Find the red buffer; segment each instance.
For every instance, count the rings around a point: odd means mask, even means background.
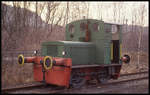
[[[68,88],[69,86],[70,76],[71,74],[72,60],[71,58],[53,58],[49,56],[43,57],[39,56],[31,57],[24,57],[23,55],[19,55],[18,58],[18,64],[23,65],[25,63],[34,63],[33,69],[34,75],[34,80],[36,81],[40,81],[38,82],[44,81],[49,84],[52,84],[60,86],[64,86]]]

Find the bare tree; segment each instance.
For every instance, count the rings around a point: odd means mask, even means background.
[[[61,13],[59,17],[58,18],[55,23],[57,23],[54,25],[59,25],[59,22],[61,25],[61,22],[63,15],[64,12],[62,10]]]
[[[7,31],[8,27],[7,29],[6,21],[8,20],[6,17],[8,10],[6,6],[4,4],[1,8],[1,10],[2,16],[1,14],[2,18],[1,21],[2,19],[2,30],[3,30]]]
[[[44,8],[46,4],[45,2],[43,3],[38,5],[39,10],[38,8],[38,10],[40,18],[44,10]]]
[[[101,19],[99,20],[103,20],[102,15],[102,9],[103,5],[100,3],[99,2],[97,7],[98,9],[98,17]]]
[[[117,4],[115,3],[113,3],[113,18],[115,23],[116,23],[116,19],[117,11]]]
[[[122,11],[123,3],[121,2],[117,2],[113,3],[113,19],[115,23],[121,23],[121,13],[123,10]],[[123,13],[122,18],[124,15]]]
[[[140,61],[140,57],[141,47],[141,41],[143,30],[145,28],[141,27],[141,31],[139,31],[139,35],[138,44],[138,66],[137,67],[139,68]],[[140,18],[139,21],[142,26],[144,26],[144,19],[146,8],[145,10],[145,5],[141,5],[141,7],[139,9],[139,14]]]
[[[89,3],[88,1],[86,5],[87,13],[87,18],[89,18]]]
[[[56,19],[55,15],[57,10],[57,6],[58,7],[60,3],[56,2],[58,3],[52,2],[47,2],[46,11],[47,9],[46,18],[46,24],[47,22],[46,29],[48,34],[47,35],[48,38],[51,33],[53,29],[52,29],[54,22]],[[49,24],[51,24],[50,31],[49,30]]]
[[[118,23],[121,23],[121,13],[123,6],[122,2],[118,2],[118,6],[117,4],[118,8],[117,7],[118,10]]]
[[[69,0],[66,4],[66,11],[64,17],[63,25],[64,27],[67,23],[68,24],[69,11]]]
[[[35,22],[36,20],[35,26],[35,30],[37,33],[37,27],[38,19],[37,21],[38,11],[38,2],[36,0],[36,6],[35,4],[36,8],[36,12],[35,19],[36,17]]]

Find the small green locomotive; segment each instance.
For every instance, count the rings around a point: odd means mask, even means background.
[[[69,78],[68,79],[69,87],[80,87],[86,83],[91,80],[96,79],[98,82],[103,83],[107,82],[107,80],[112,79],[116,79],[119,77],[121,68],[123,62],[128,63],[130,62],[130,57],[127,55],[122,56],[121,52],[122,44],[122,25],[117,24],[105,23],[104,21],[93,19],[84,19],[80,20],[74,21],[66,25],[66,37],[65,41],[55,41],[51,42],[51,41],[42,43],[41,54],[41,56],[51,56],[57,58],[71,58],[72,62],[71,68],[69,72],[70,72]],[[45,68],[47,68],[53,64],[54,64],[58,62],[50,61],[45,61],[44,63]]]

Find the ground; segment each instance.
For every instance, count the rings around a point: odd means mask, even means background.
[[[77,94],[82,93],[88,94],[91,93],[95,93],[93,94],[98,93],[103,93],[107,94],[105,93],[114,94],[112,93],[117,94],[115,93],[127,94],[131,93],[131,94],[135,93],[133,94],[137,93],[138,94],[143,93],[141,94],[146,93],[150,92],[149,91],[148,86],[148,80],[144,80],[139,82],[133,83],[122,84],[120,85],[121,84],[115,85],[103,86],[89,87],[87,89],[87,87],[80,89],[67,91],[61,92],[64,93],[79,93]]]

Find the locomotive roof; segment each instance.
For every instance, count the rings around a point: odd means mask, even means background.
[[[68,24],[74,23],[80,21],[84,21],[88,20],[100,22],[104,22],[105,24],[118,25],[123,25],[118,23],[114,23],[106,22],[101,20],[95,19],[79,19],[81,20],[76,20],[69,23]]]
[[[104,22],[102,20],[92,19],[78,19],[80,20],[76,20],[69,23],[68,24],[74,23],[80,21],[88,21],[86,20],[98,21],[99,22],[100,21]]]
[[[65,45],[63,44],[68,45],[85,45],[83,46],[88,45],[93,45],[93,43],[91,42],[86,42],[72,41],[51,41],[53,42],[50,41],[48,42],[43,42],[42,45]]]
[[[119,26],[123,25],[118,23],[113,23],[105,22],[105,24],[117,25],[121,25]]]

